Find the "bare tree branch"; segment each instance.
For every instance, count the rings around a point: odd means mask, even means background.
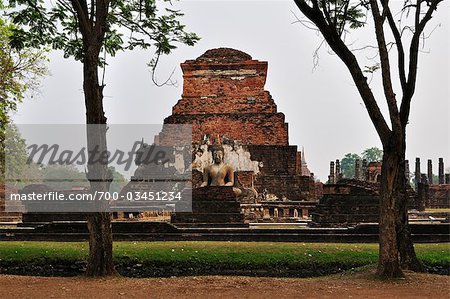
[[[316,24],[327,42],[335,53],[340,57],[347,67],[352,77],[363,100],[372,121],[383,144],[388,142],[391,131],[384,118],[372,92],[355,56],[348,48],[337,32],[336,29],[328,25],[324,20],[323,16],[317,3],[317,1],[312,0],[312,7],[304,0],[293,0],[305,16]]]
[[[401,128],[401,124],[399,116],[397,103],[395,94],[393,90],[390,66],[389,56],[386,44],[385,35],[383,26],[384,26],[385,17],[386,13],[384,12],[380,16],[380,13],[378,5],[377,0],[370,0],[371,9],[374,20],[376,37],[378,45],[379,50],[381,67],[382,73],[382,79],[384,91],[385,96],[388,107],[391,123],[393,129],[397,129]],[[388,11],[385,8],[384,11]]]

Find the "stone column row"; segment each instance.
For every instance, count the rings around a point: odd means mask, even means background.
[[[416,189],[417,187],[419,182],[427,183],[430,184],[434,184],[432,160],[428,158],[427,169],[427,174],[426,176],[422,176],[420,168],[420,158],[416,158],[415,173],[415,179]],[[438,184],[450,184],[450,174],[444,174],[444,163],[443,158],[439,158],[438,163]],[[422,180],[425,179],[425,181]]]
[[[330,162],[330,173],[328,177],[328,183],[330,184],[334,184],[342,178],[342,175],[340,165],[340,161],[338,158],[335,162],[333,161]]]
[[[414,176],[415,174],[415,186],[417,191],[418,183],[434,184],[433,175],[433,171],[432,160],[428,158],[427,169],[427,175],[422,175],[421,171],[420,158],[416,158]],[[330,161],[330,173],[328,177],[328,184],[334,184],[342,178],[342,175],[340,165],[340,160]],[[362,159],[362,167],[361,162],[358,158],[355,162],[355,174],[354,179],[366,181],[367,179],[367,166],[368,164],[366,159]],[[444,174],[444,165],[443,158],[439,158],[439,165],[438,184],[450,184],[450,174]],[[407,159],[405,162],[405,175],[408,180],[410,175],[409,168],[409,162]]]

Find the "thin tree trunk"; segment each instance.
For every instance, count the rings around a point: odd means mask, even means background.
[[[107,151],[106,132],[106,119],[103,108],[103,100],[102,87],[98,83],[98,67],[100,46],[95,41],[90,44],[85,44],[86,52],[83,71],[84,79],[83,87],[85,95],[86,116],[87,126],[87,144],[91,159],[97,160],[96,162],[88,163],[88,179],[90,180],[91,192],[99,191],[108,192],[110,183],[107,161],[102,161],[101,155]],[[115,273],[112,255],[112,240],[111,217],[109,213],[102,212],[100,213],[93,213],[88,216],[88,227],[90,235],[89,242],[89,254],[86,275],[91,276],[106,276]],[[96,208],[102,208],[102,203],[97,203]],[[92,155],[94,148],[97,154]]]
[[[387,278],[399,277],[403,276],[399,261],[397,235],[396,230],[396,200],[399,194],[398,184],[399,168],[399,163],[398,146],[391,137],[391,143],[384,145],[384,151],[382,165],[380,200],[379,240],[379,259],[377,272],[379,276]]]

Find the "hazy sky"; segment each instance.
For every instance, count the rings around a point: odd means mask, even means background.
[[[194,59],[210,48],[229,47],[244,51],[257,60],[268,61],[269,65],[266,89],[271,92],[280,112],[284,113],[289,124],[290,145],[304,146],[309,167],[323,182],[328,177],[329,161],[342,158],[347,152],[360,153],[368,147],[381,145],[366,110],[346,69],[337,56],[328,53],[326,46],[321,48],[318,68],[313,69],[313,54],[321,42],[320,36],[297,23],[295,15],[302,16],[292,1],[192,1],[175,2],[175,6],[185,13],[183,20],[189,30],[197,33],[203,39],[194,47],[180,47],[170,55],[162,59],[157,74],[161,82],[175,69],[174,78],[178,83],[177,87],[155,87],[151,81],[150,73],[146,64],[151,58],[152,52],[137,52],[119,53],[115,58],[108,58],[109,65],[106,72],[105,108],[109,123],[160,123],[171,114],[171,108],[182,96],[182,75],[179,64],[189,59]],[[443,157],[447,168],[450,164],[450,70],[449,49],[450,29],[450,4],[445,0],[428,26],[428,33],[438,25],[422,49],[424,53],[420,57],[418,83],[412,106],[407,138],[407,157],[411,162],[417,157],[423,158],[422,171],[425,172],[426,159],[433,159],[436,172],[438,157]],[[14,117],[16,123],[43,123],[56,124],[85,123],[85,112],[82,85],[81,64],[70,59],[63,59],[60,51],[50,54],[51,61],[49,66],[52,75],[43,80],[41,95],[31,100],[25,100]],[[355,49],[369,42],[375,45],[371,28],[357,32],[351,40]],[[372,78],[374,93],[383,101],[378,74]],[[358,52],[358,58],[363,60],[375,54]]]

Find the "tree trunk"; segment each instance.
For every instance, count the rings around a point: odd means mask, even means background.
[[[108,192],[110,183],[107,161],[102,161],[101,155],[107,151],[106,134],[106,119],[103,108],[103,100],[102,87],[98,83],[98,72],[99,54],[101,45],[97,45],[95,41],[90,44],[85,44],[86,55],[83,64],[83,71],[84,79],[83,86],[85,97],[87,128],[87,146],[90,154],[88,158],[98,160],[94,162],[88,162],[88,180],[89,178],[92,194],[96,191]],[[96,212],[89,215],[87,220],[90,235],[89,242],[89,254],[86,275],[91,276],[106,276],[115,273],[112,255],[112,241],[111,214],[103,212],[99,213]],[[96,208],[102,209],[102,203],[97,203]],[[93,155],[93,149],[96,149]]]
[[[382,167],[382,177],[380,197],[380,254],[378,268],[378,274],[383,277],[399,277],[403,275],[400,268],[418,271],[423,271],[423,267],[419,260],[417,259],[412,241],[410,228],[408,222],[408,215],[407,206],[408,202],[407,187],[407,180],[405,174],[406,135],[404,129],[400,133],[394,131],[389,139],[389,143],[384,146],[383,162]]]
[[[396,201],[402,189],[398,184],[398,176],[404,174],[400,174],[399,164],[402,155],[401,146],[391,137],[389,143],[384,145],[383,149],[384,151],[382,165],[380,200],[379,240],[379,259],[377,272],[379,276],[387,278],[399,277],[403,276],[400,266],[398,251],[398,246],[396,228]]]
[[[397,184],[399,187],[399,193],[397,203],[396,201],[397,219],[396,227],[398,248],[400,257],[400,262],[401,268],[419,272],[424,271],[422,263],[417,258],[414,248],[411,236],[411,232],[408,220],[408,199],[407,186],[409,178],[406,178],[405,163],[406,141],[403,139],[401,143],[399,153],[398,151],[399,161],[399,175],[397,179]]]
[[[93,213],[88,216],[88,228],[90,233],[89,244],[89,254],[86,275],[91,276],[104,276],[111,275],[115,273],[112,256],[112,241],[111,218],[109,213]]]
[[[418,272],[423,272],[424,268],[422,264],[418,259],[415,253],[414,246],[411,237],[411,232],[410,227],[408,223],[407,206],[407,199],[398,204],[398,209],[397,226],[396,224],[398,246],[400,258],[400,264],[403,269],[411,270]]]

